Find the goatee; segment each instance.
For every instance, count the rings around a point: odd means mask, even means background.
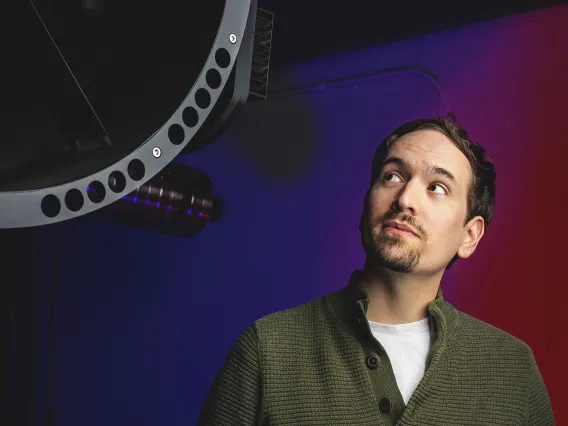
[[[367,231],[367,245],[366,250],[368,259],[378,266],[398,272],[407,273],[413,271],[419,263],[422,251],[423,244],[415,244],[408,240],[416,237],[409,237],[392,233],[386,233],[382,228],[384,223],[393,220],[407,224],[412,227],[424,238],[425,234],[411,215],[404,215],[400,216],[400,213],[392,211],[374,221],[369,227]]]
[[[408,273],[414,270],[420,260],[420,250],[415,247],[410,247],[404,240],[403,236],[382,233],[375,238],[371,230],[371,237],[372,253],[371,257],[377,265],[397,272]]]

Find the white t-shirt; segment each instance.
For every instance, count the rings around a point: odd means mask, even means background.
[[[406,405],[421,380],[425,372],[426,360],[430,346],[430,326],[429,317],[416,322],[404,324],[383,324],[369,321],[371,331],[374,336],[384,348],[387,353],[392,365],[398,386]]]

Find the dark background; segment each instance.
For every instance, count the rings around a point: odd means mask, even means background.
[[[272,62],[274,66],[392,41],[498,18],[565,3],[558,0],[487,0],[475,1],[471,0],[391,1],[352,0],[346,1],[307,0],[260,0],[258,6],[275,13],[274,52]]]

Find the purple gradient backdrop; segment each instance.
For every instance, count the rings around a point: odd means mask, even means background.
[[[228,206],[226,217],[191,240],[179,240],[103,223],[72,222],[65,224],[61,243],[64,267],[57,295],[56,361],[54,396],[58,426],[194,424],[206,393],[225,356],[240,333],[263,315],[294,306],[343,287],[351,271],[361,266],[363,259],[357,227],[364,194],[367,189],[371,156],[382,137],[403,121],[453,110],[473,138],[484,144],[497,166],[498,190],[495,218],[473,259],[458,262],[445,280],[445,296],[460,309],[513,334],[531,344],[550,393],[558,424],[568,424],[568,411],[563,402],[563,385],[568,382],[568,372],[564,357],[565,301],[568,294],[563,268],[567,231],[562,217],[566,203],[567,120],[566,115],[568,60],[563,43],[568,39],[568,7],[564,6],[300,64],[271,77],[276,88],[399,68],[398,72],[359,78],[284,95],[263,103],[251,104],[238,122],[215,144],[181,160],[206,170]],[[443,88],[440,92],[428,74],[407,69],[418,66],[438,76]],[[43,387],[37,403],[43,408],[45,393]],[[43,362],[41,386],[45,387],[46,367]]]

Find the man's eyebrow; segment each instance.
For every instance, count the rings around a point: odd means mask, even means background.
[[[456,183],[456,179],[452,173],[445,169],[441,167],[433,165],[431,165],[427,168],[427,172],[431,174],[435,174],[444,176],[448,179],[453,183]]]
[[[426,173],[430,174],[441,175],[445,177],[453,183],[457,183],[455,176],[451,172],[444,168],[439,166],[434,165],[430,165],[425,169]],[[394,164],[408,170],[410,167],[408,163],[402,159],[398,157],[389,157],[384,161],[383,166],[390,164]]]

